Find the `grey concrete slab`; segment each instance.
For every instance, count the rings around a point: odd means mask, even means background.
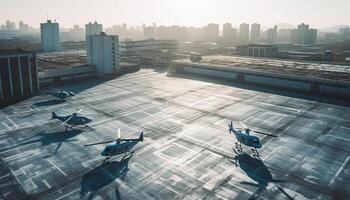
[[[110,80],[97,80],[84,83],[68,84],[61,87],[79,94],[65,102],[55,102],[51,96],[42,94],[0,110],[0,199],[9,200],[30,198],[37,199],[198,199],[348,199],[350,195],[350,107],[325,103],[315,100],[284,96],[203,81],[171,77],[149,70],[142,70],[136,73],[127,75]],[[249,156],[236,155],[233,149],[235,138],[227,132],[227,124],[234,119],[234,125],[238,127],[240,120],[254,129],[271,133],[279,136],[275,138],[258,135],[264,146],[259,151],[262,160]],[[126,158],[116,157],[104,164],[100,153],[104,145],[83,147],[84,144],[115,139],[118,127],[124,137],[138,137],[139,131],[144,131],[145,140],[135,146],[135,155]],[[61,115],[68,115],[82,108],[82,114],[93,119],[89,128],[66,132],[59,121],[51,120],[51,112],[55,111]],[[246,153],[251,154],[250,148],[244,147]]]

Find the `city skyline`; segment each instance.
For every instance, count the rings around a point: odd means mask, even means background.
[[[296,0],[292,2],[285,0],[268,0],[263,2],[256,0],[243,1],[245,2],[224,0],[217,1],[205,0],[204,1],[194,0],[189,1],[181,0],[174,1],[168,0],[146,0],[141,2],[134,0],[125,1],[107,0],[100,1],[88,0],[62,1],[52,0],[37,0],[35,6],[30,2],[22,0],[5,0],[1,3],[5,9],[0,13],[0,17],[4,20],[17,21],[21,20],[36,28],[48,18],[57,21],[61,27],[71,27],[76,24],[83,25],[90,21],[97,21],[103,24],[107,27],[117,24],[126,23],[132,26],[144,24],[150,25],[154,22],[158,25],[172,25],[201,27],[211,23],[223,24],[227,22],[236,26],[242,23],[252,24],[256,22],[261,24],[265,27],[272,26],[279,23],[288,23],[294,25],[304,22],[312,25],[317,28],[325,28],[339,25],[348,24],[350,20],[350,14],[345,10],[350,6],[350,2],[345,0],[336,0],[331,2],[324,0],[317,1],[317,4],[300,0]],[[135,12],[140,14],[134,16]],[[34,12],[27,12],[31,10]]]

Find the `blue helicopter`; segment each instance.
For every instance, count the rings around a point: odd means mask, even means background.
[[[66,91],[59,89],[60,90],[53,91],[49,91],[47,94],[51,95],[60,100],[65,100],[70,97],[75,96],[76,96],[76,94],[70,91]]]
[[[142,142],[144,138],[143,136],[143,132],[141,132],[139,138],[131,139],[127,139],[121,138],[120,129],[118,129],[118,134],[117,139],[109,141],[99,142],[100,143],[95,143],[84,145],[85,146],[90,146],[108,143],[110,143],[102,150],[101,155],[101,156],[105,156],[106,158],[104,161],[104,162],[109,159],[113,156],[116,156],[121,154],[125,154],[124,157],[129,151],[132,155],[134,152],[130,150],[139,142],[141,141]]]
[[[57,119],[61,121],[62,121],[61,125],[66,127],[66,131],[69,129],[73,129],[73,127],[77,126],[81,126],[88,127],[88,125],[86,125],[92,121],[93,120],[86,117],[81,116],[77,115],[84,109],[80,109],[78,112],[71,114],[73,115],[63,116],[59,116],[54,112],[52,112],[52,119]]]
[[[258,131],[255,130],[253,131],[247,127],[244,123],[240,122],[240,123],[244,128],[243,130],[238,128],[234,128],[233,125],[233,123],[232,120],[230,124],[228,124],[229,128],[229,130],[228,128],[230,134],[234,134],[237,140],[237,141],[235,144],[236,149],[241,153],[243,152],[242,143],[247,146],[252,147],[252,151],[254,155],[255,156],[259,157],[259,153],[258,153],[257,149],[262,147],[262,145],[258,137],[251,135],[252,132],[272,137],[277,137],[277,136],[270,134],[265,133]]]

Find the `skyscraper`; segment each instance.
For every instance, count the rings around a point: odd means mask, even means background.
[[[277,42],[277,26],[274,26],[274,28],[271,28],[267,30],[267,42],[273,44]]]
[[[219,24],[218,24],[210,23],[212,24],[208,24],[205,28],[205,37],[207,41],[213,42],[217,41],[219,34]]]
[[[229,23],[225,23],[223,26],[223,38],[225,42],[229,43],[233,43],[235,36],[236,32],[235,34],[235,29],[233,29],[231,24]]]
[[[297,37],[297,44],[303,45],[308,44],[312,44],[316,43],[317,34],[317,30],[315,29],[309,29],[309,25],[303,23],[299,25],[298,24]]]
[[[88,36],[88,40],[92,42],[91,43],[88,48],[88,52],[90,52],[88,60],[93,64],[96,66],[96,72],[98,76],[102,76],[114,73],[120,69],[119,60],[119,37],[116,35],[106,35],[105,33],[101,32],[102,33]]]
[[[103,30],[103,28],[102,24],[98,24],[96,21],[93,23],[89,22],[89,23],[85,25],[86,38],[88,38],[88,36],[98,34],[102,32]]]
[[[103,27],[102,24],[98,24],[96,21],[93,23],[89,22],[89,23],[85,25],[86,44],[87,54],[87,62],[90,64],[92,64],[92,59],[91,61],[92,55],[91,57],[92,53],[91,50],[92,50],[91,46],[92,44],[91,37],[88,36],[99,34],[103,31]]]
[[[47,23],[41,23],[40,28],[41,26],[41,39],[43,51],[48,52],[58,51],[60,47],[60,41],[59,24],[55,22],[53,24],[51,20],[48,20]]]
[[[16,28],[15,22],[12,22],[8,20],[6,22],[6,30],[10,31],[14,31]]]
[[[251,42],[254,43],[259,43],[260,41],[260,24],[255,23],[251,25]]]
[[[240,25],[239,35],[240,43],[241,44],[247,44],[249,41],[249,24],[244,23]]]
[[[24,33],[28,32],[29,28],[29,25],[28,24],[24,24],[23,21],[20,21],[19,24],[19,31],[23,32]]]

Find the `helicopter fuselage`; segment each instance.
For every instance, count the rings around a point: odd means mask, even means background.
[[[140,141],[122,141],[119,143],[116,141],[109,144],[105,147],[101,153],[101,156],[108,156],[106,157],[114,156],[128,152]]]
[[[85,125],[91,122],[93,120],[86,117],[80,116],[75,114],[66,116],[57,116],[56,113],[53,112],[52,115],[52,119],[57,119],[64,122],[64,121],[69,120],[66,123],[69,125]]]
[[[249,130],[243,130],[233,129],[232,131],[234,134],[236,138],[239,142],[244,144],[244,145],[256,148],[261,148],[262,146],[258,137],[251,135],[250,136]]]

